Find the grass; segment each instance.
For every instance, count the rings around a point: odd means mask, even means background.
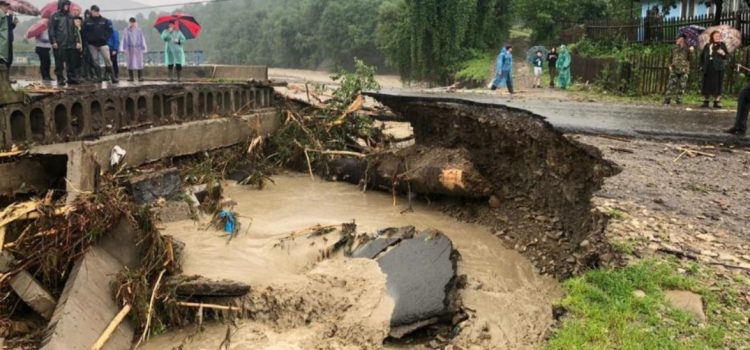
[[[750,337],[745,330],[747,322],[747,311],[742,308],[742,291],[747,289],[748,283],[746,279],[736,283],[735,278],[724,278],[696,264],[681,268],[678,262],[670,260],[644,260],[624,268],[592,270],[579,277],[568,280],[564,285],[568,295],[559,303],[570,312],[552,336],[546,348],[551,350],[556,349],[695,349],[746,348],[750,343]],[[673,308],[663,299],[666,290],[690,290],[703,296],[708,316],[707,323],[702,324],[685,312]],[[635,290],[645,291],[645,297],[640,298],[634,295]]]
[[[615,208],[605,208],[603,213],[612,219],[617,220],[621,220],[625,218],[627,214],[627,213],[619,209]]]

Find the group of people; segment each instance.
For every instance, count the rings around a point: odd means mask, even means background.
[[[545,62],[547,63],[550,80],[549,86],[553,89],[556,85],[562,89],[566,89],[572,84],[570,68],[571,70],[572,58],[566,46],[562,45],[558,54],[557,48],[553,47],[545,59],[542,50],[536,51],[535,56],[531,62],[534,74],[533,88],[543,88],[541,83]],[[510,94],[514,94],[513,75],[513,65],[512,46],[508,45],[502,49],[497,59],[495,73],[495,78],[491,85],[491,89],[494,90],[500,87],[507,87]]]
[[[81,9],[73,6],[70,0],[60,0],[56,12],[50,17],[47,30],[40,33],[36,38],[36,52],[40,60],[40,73],[43,81],[52,81],[51,68],[53,55],[55,63],[55,75],[59,86],[79,84],[84,81],[104,81],[119,82],[119,68],[118,55],[123,52],[126,56],[126,64],[128,71],[128,81],[143,81],[144,57],[147,50],[146,39],[135,18],[130,18],[127,27],[123,29],[122,36],[113,27],[112,21],[102,16],[100,8],[95,4],[81,16]],[[165,63],[168,68],[170,81],[181,81],[181,72],[185,62],[185,56],[183,48],[186,38],[180,30],[177,21],[169,22],[169,27],[160,35],[165,44]],[[9,68],[13,61],[13,32],[18,20],[12,11],[8,0],[0,0],[0,10],[3,15],[0,19],[0,63]]]
[[[80,9],[72,7],[71,1],[60,1],[58,10],[49,20],[48,30],[37,37],[37,50],[41,63],[41,75],[44,80],[51,80],[50,69],[51,64],[49,54],[52,50],[55,60],[55,73],[59,86],[70,84],[79,84],[82,80],[119,82],[119,73],[118,52],[126,53],[130,81],[134,81],[134,72],[138,72],[139,81],[143,80],[144,56],[146,49],[146,38],[134,18],[130,18],[128,27],[124,29],[122,41],[118,31],[113,28],[112,21],[102,16],[100,8],[95,5],[85,12],[84,17],[80,17]],[[104,71],[102,75],[100,62],[104,62]]]
[[[699,62],[703,75],[701,87],[701,94],[704,98],[701,108],[709,108],[722,109],[721,100],[723,92],[724,77],[729,58],[729,51],[721,36],[721,32],[715,31],[709,34],[710,39],[701,52]],[[677,104],[681,104],[687,88],[687,84],[690,71],[690,57],[694,49],[688,45],[685,36],[679,36],[672,51],[671,62],[669,67],[670,73],[664,100],[664,105],[670,105],[673,99]],[[728,130],[728,133],[741,136],[746,134],[748,113],[750,109],[750,84],[742,90],[739,96],[739,101],[735,126]]]

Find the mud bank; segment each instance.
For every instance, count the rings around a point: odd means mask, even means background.
[[[469,320],[461,324],[462,330],[452,343],[464,347],[531,349],[539,346],[552,323],[551,304],[561,293],[554,279],[537,275],[531,264],[519,254],[507,248],[483,226],[460,222],[422,204],[415,203],[412,213],[400,214],[407,206],[406,199],[399,199],[395,207],[391,195],[375,192],[363,193],[355,187],[345,184],[314,181],[300,174],[274,177],[275,184],[260,192],[230,184],[225,187],[225,194],[235,200],[243,229],[239,236],[229,242],[223,234],[203,230],[194,222],[179,222],[167,225],[165,232],[187,243],[182,266],[186,275],[196,274],[215,279],[232,279],[253,285],[250,300],[259,301],[259,313],[274,316],[241,321],[231,335],[233,346],[276,349],[382,348],[394,302],[385,291],[385,277],[374,261],[337,257],[318,263],[318,251],[326,243],[298,241],[284,249],[273,247],[290,232],[316,224],[336,224],[356,220],[359,232],[371,232],[384,227],[415,225],[417,229],[436,228],[449,237],[462,257],[458,262],[458,275],[466,275],[466,287],[460,290],[460,297],[466,309],[471,311]],[[167,334],[151,341],[146,349],[164,349],[182,345],[191,349],[216,348],[228,333],[225,325],[209,325],[203,333],[192,337],[193,329]]]
[[[601,234],[606,224],[606,218],[594,209],[591,202],[592,195],[601,188],[605,178],[615,175],[621,171],[616,165],[604,159],[596,148],[569,139],[539,116],[527,111],[504,106],[375,94],[370,94],[394,113],[410,123],[414,131],[416,145],[411,148],[424,155],[424,149],[445,149],[443,153],[458,152],[462,155],[460,163],[471,163],[470,172],[465,165],[458,164],[470,181],[459,185],[463,190],[470,189],[473,196],[441,198],[439,203],[451,214],[464,220],[489,225],[512,246],[530,258],[541,271],[562,278],[616,259]],[[420,163],[414,162],[408,167],[413,169]],[[427,196],[441,193],[434,190]],[[406,163],[410,162],[410,157],[405,156]],[[408,149],[399,153],[410,153]]]

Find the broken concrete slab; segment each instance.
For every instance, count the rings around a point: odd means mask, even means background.
[[[126,219],[122,219],[99,241],[98,246],[103,249],[123,265],[133,269],[140,264],[141,249],[139,244],[141,237],[138,230],[131,222]]]
[[[407,226],[405,227],[396,227],[379,230],[376,235],[376,239],[368,241],[354,251],[351,257],[356,258],[360,258],[375,259],[377,256],[390,247],[398,243],[403,239],[408,239],[412,238],[416,232],[415,226]]]
[[[674,290],[665,292],[665,299],[675,308],[684,311],[694,316],[698,320],[702,322],[706,321],[707,318],[704,309],[703,301],[701,296],[692,292],[686,291]]]
[[[112,296],[111,282],[115,275],[122,270],[123,266],[118,260],[101,247],[93,247],[74,265],[49,325],[40,349],[49,350],[87,349],[95,342],[111,321],[119,313],[120,309]],[[103,349],[117,350],[122,349],[130,349],[134,333],[132,326],[126,320],[114,332]]]
[[[444,235],[434,230],[426,230],[413,238],[403,240],[377,259],[381,269],[387,276],[387,286],[389,293],[395,302],[395,306],[391,319],[391,326],[400,326],[412,324],[449,313],[450,300],[456,274],[456,263],[454,259],[452,241]]]
[[[190,205],[185,201],[168,201],[156,210],[157,216],[162,223],[170,223],[180,221],[190,220],[194,218],[192,210]]]
[[[169,200],[178,200],[182,195],[182,181],[178,169],[173,168],[163,170],[134,177],[130,179],[130,187],[135,201],[139,204],[148,204],[153,203],[162,198]]]
[[[51,318],[57,303],[50,293],[27,271],[21,271],[12,277],[9,282],[10,286],[19,297],[31,308],[44,318],[48,320]],[[13,257],[7,252],[2,252],[0,255],[0,273],[4,273],[8,272],[13,261]]]

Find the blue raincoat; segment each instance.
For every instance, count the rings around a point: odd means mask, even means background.
[[[503,87],[507,87],[509,80],[512,85],[512,70],[513,62],[512,53],[509,53],[506,48],[503,48],[501,52],[497,58],[496,65],[496,76],[493,82],[493,86],[496,88]]]

